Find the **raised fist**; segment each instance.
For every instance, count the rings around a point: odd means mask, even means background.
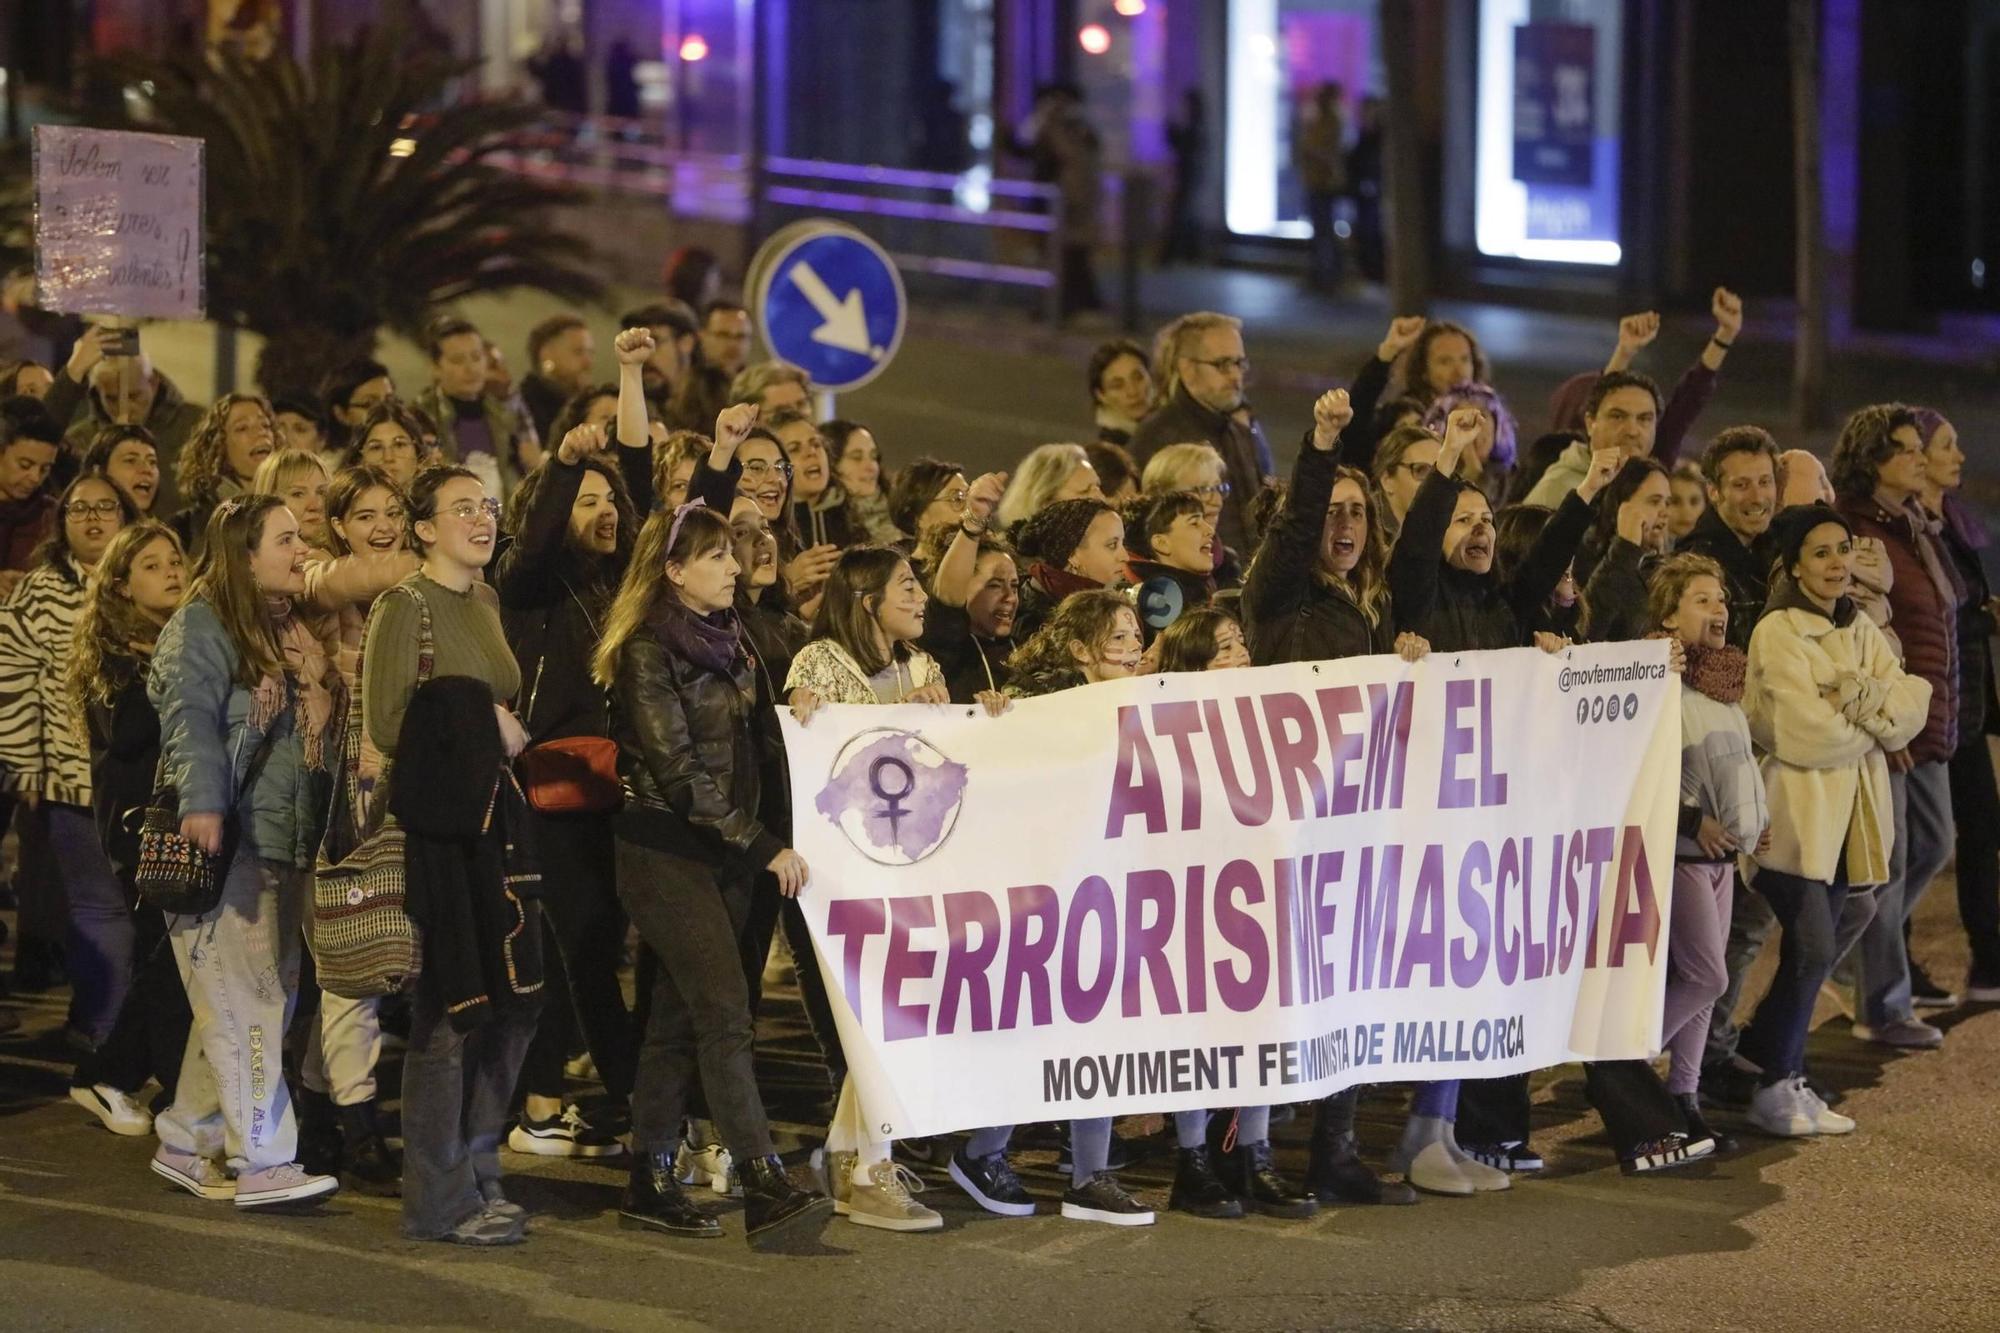
[[[1322,453],[1332,449],[1338,441],[1340,435],[1352,421],[1354,413],[1348,392],[1343,389],[1333,389],[1321,395],[1314,405],[1313,446]]]
[[[1423,316],[1400,316],[1393,319],[1385,336],[1378,346],[1377,355],[1381,361],[1392,362],[1414,344],[1425,328],[1427,322]]]
[[[656,342],[650,329],[645,327],[637,327],[620,332],[614,340],[614,353],[618,364],[622,366],[635,366],[644,364],[653,354],[656,349]]]

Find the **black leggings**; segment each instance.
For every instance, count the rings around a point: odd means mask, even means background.
[[[150,1076],[160,1083],[167,1101],[173,1098],[191,1023],[191,1012],[161,912],[141,904],[134,914],[135,935],[134,977],[111,1031],[95,1051],[80,1059],[71,1081],[76,1086],[107,1085],[129,1094],[139,1091]],[[120,872],[129,900],[136,898],[129,872]]]
[[[544,951],[548,985],[539,1025],[523,1066],[520,1093],[559,1098],[564,1090],[564,1066],[575,1030],[579,1028],[607,1092],[620,1101],[630,1098],[638,1034],[620,988],[619,973],[627,921],[618,897],[611,820],[607,815],[535,816],[536,847],[543,877],[545,941],[555,947]]]

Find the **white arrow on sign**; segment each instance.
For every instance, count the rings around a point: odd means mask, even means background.
[[[886,354],[883,348],[871,343],[860,289],[850,290],[844,299],[837,298],[808,262],[801,260],[790,269],[788,276],[813,306],[824,322],[809,335],[813,340],[836,348],[880,360]]]

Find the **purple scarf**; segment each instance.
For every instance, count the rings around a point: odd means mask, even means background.
[[[704,616],[695,614],[671,592],[663,592],[649,621],[653,630],[672,653],[702,668],[727,676],[745,656],[741,640],[741,628],[735,610],[727,609]]]

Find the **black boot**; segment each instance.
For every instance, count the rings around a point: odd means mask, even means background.
[[[620,1228],[658,1231],[682,1238],[720,1238],[724,1233],[719,1221],[695,1207],[686,1197],[674,1171],[675,1146],[656,1153],[635,1153],[619,1215]]]
[[[832,1200],[816,1192],[794,1186],[778,1156],[749,1159],[741,1164],[745,1206],[746,1238],[755,1246],[776,1248],[816,1238],[834,1210]]]
[[[1408,1184],[1383,1180],[1361,1159],[1353,1133],[1316,1133],[1312,1142],[1305,1187],[1318,1202],[1369,1205],[1406,1205],[1416,1203],[1416,1193]]]
[[[1675,1094],[1675,1100],[1681,1111],[1689,1138],[1696,1141],[1706,1138],[1714,1140],[1716,1154],[1735,1153],[1740,1145],[1731,1136],[1711,1127],[1702,1116],[1698,1094]]]
[[[402,1166],[400,1153],[388,1143],[379,1123],[376,1102],[371,1100],[339,1108],[344,1152],[344,1178],[360,1193],[382,1197],[397,1197],[400,1193]]]
[[[297,1161],[309,1174],[339,1176],[343,1159],[343,1134],[338,1111],[328,1096],[295,1083],[296,1090],[294,1102],[297,1125]]]
[[[1239,1193],[1256,1211],[1268,1216],[1293,1219],[1309,1218],[1317,1212],[1315,1199],[1296,1188],[1275,1169],[1270,1142],[1257,1143],[1238,1143],[1238,1152],[1241,1160]]]
[[[1171,1209],[1207,1218],[1241,1218],[1244,1214],[1242,1204],[1223,1184],[1215,1172],[1206,1146],[1178,1150],[1179,1165],[1168,1203]]]

